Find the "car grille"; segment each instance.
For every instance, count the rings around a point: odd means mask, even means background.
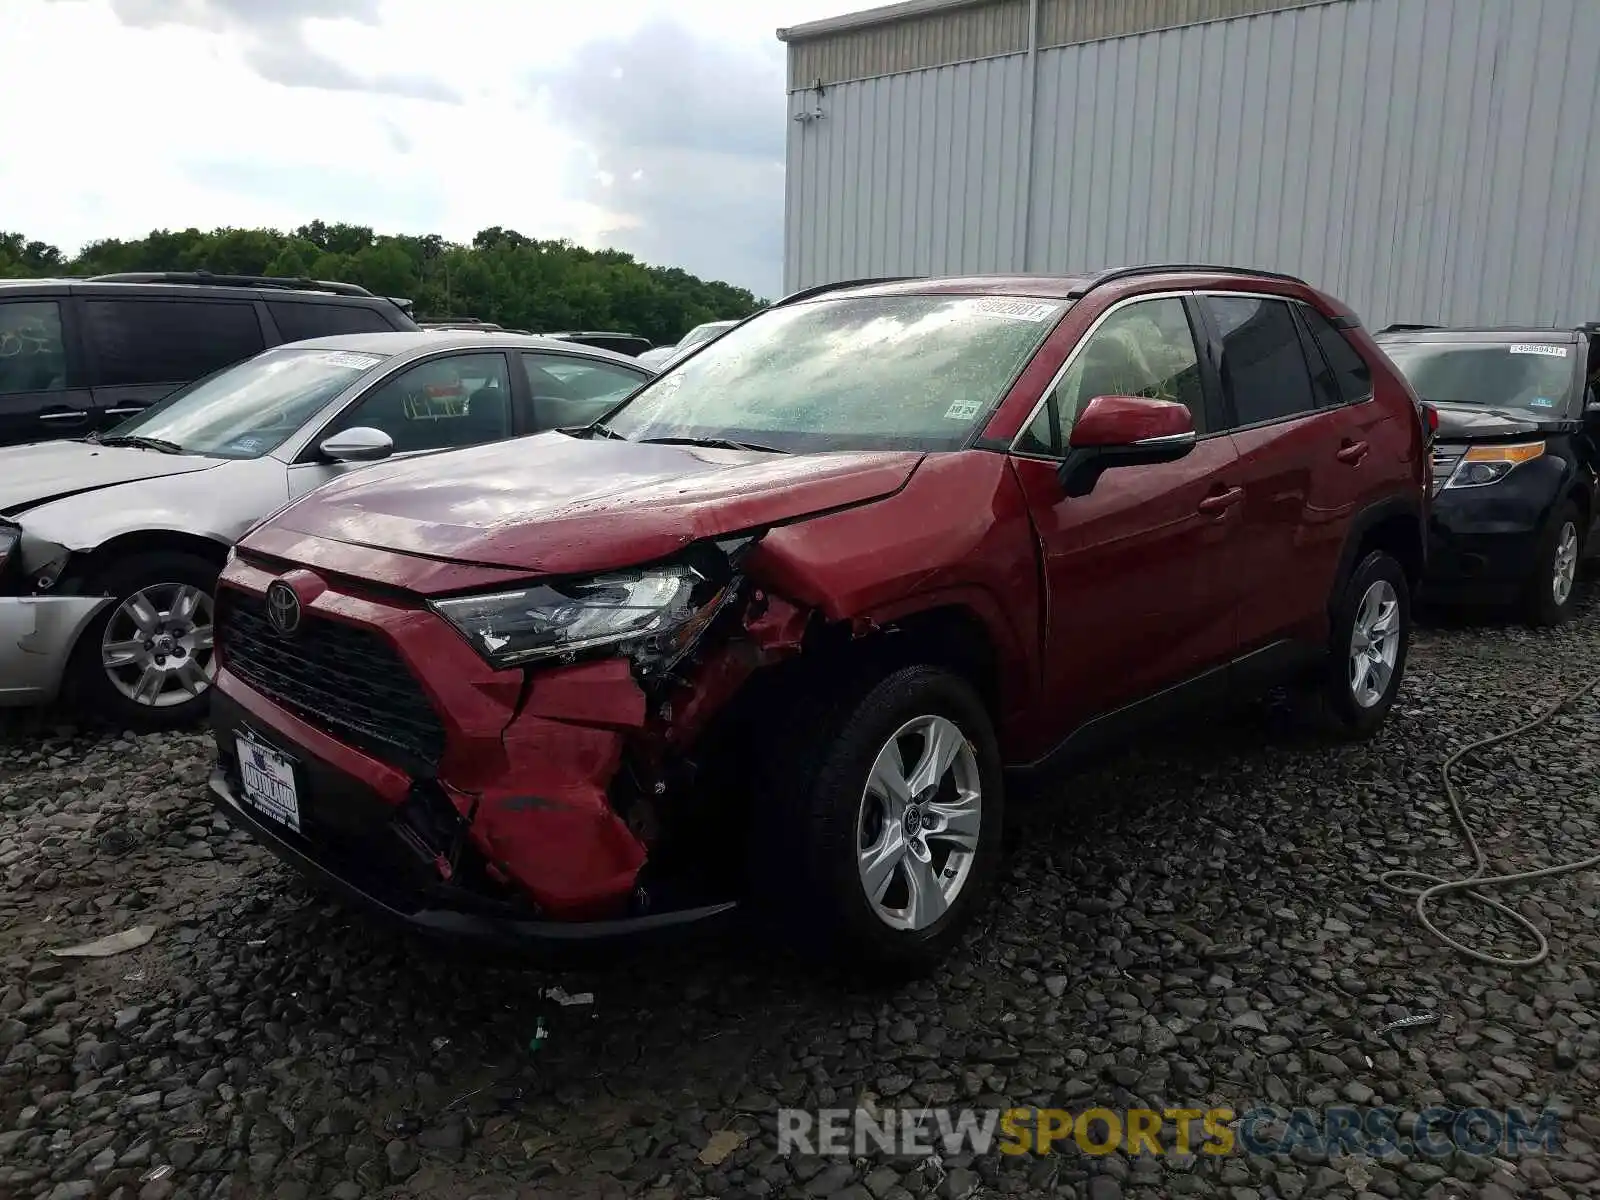
[[[1466,447],[1462,445],[1447,445],[1435,444],[1432,450],[1432,471],[1433,493],[1437,494],[1454,471],[1466,451]]]
[[[275,634],[267,623],[263,598],[225,588],[219,597],[218,634],[227,669],[298,716],[335,731],[358,748],[390,761],[397,751],[410,761],[396,765],[436,767],[445,745],[444,726],[414,675],[385,640],[373,632],[307,614],[300,629],[289,639]]]

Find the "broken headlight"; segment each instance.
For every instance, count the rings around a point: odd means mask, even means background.
[[[623,643],[660,640],[667,653],[682,634],[700,624],[697,619],[715,598],[715,589],[699,571],[684,564],[615,573],[576,581],[543,584],[520,590],[437,600],[430,606],[462,633],[491,665],[501,668]]]

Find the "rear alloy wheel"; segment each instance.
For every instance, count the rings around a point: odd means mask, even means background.
[[[1358,739],[1371,736],[1383,723],[1402,683],[1410,640],[1411,620],[1409,587],[1401,564],[1385,551],[1372,551],[1357,565],[1335,605],[1323,686],[1323,708],[1339,730]]]
[[[912,974],[928,970],[949,953],[984,900],[999,865],[1003,802],[999,751],[987,710],[967,680],[943,669],[919,664],[850,686],[832,682],[798,705],[762,761],[763,787],[757,792],[752,859],[757,898],[782,921],[784,935],[808,951],[851,961],[875,973]]]
[[[1575,505],[1568,501],[1558,507],[1540,540],[1534,571],[1524,603],[1527,620],[1536,626],[1552,626],[1565,622],[1573,612],[1575,586],[1581,551],[1580,514]]]
[[[217,568],[196,556],[174,553],[123,560],[106,571],[99,584],[115,601],[85,630],[73,654],[71,687],[79,707],[90,715],[136,731],[154,731],[196,724],[208,713],[214,666],[214,596]]]

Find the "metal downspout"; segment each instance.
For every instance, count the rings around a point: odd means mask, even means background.
[[[1029,0],[1025,93],[1022,127],[1023,152],[1022,156],[1021,195],[1021,255],[1017,270],[1025,273],[1030,270],[1031,248],[1031,225],[1033,190],[1032,178],[1035,153],[1035,115],[1038,68],[1039,16],[1039,0]]]

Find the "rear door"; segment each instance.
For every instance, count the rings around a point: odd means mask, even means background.
[[[1240,648],[1243,654],[1284,639],[1319,641],[1325,636],[1327,604],[1349,523],[1374,464],[1370,423],[1381,418],[1375,405],[1346,404],[1323,359],[1308,356],[1311,340],[1303,331],[1298,302],[1281,297],[1228,292],[1201,295],[1199,305],[1207,325],[1208,353],[1217,367],[1229,430],[1238,454],[1237,474],[1245,491],[1240,536]]]
[[[99,426],[109,430],[192,380],[260,352],[266,346],[254,298],[226,299],[99,295],[91,293],[80,297],[84,344]]]
[[[1237,453],[1231,438],[1216,428],[1216,407],[1198,358],[1190,315],[1181,295],[1133,299],[1113,308],[1089,331],[1015,446],[1012,457],[1040,543],[1046,597],[1044,691],[1062,736],[1085,721],[1226,664],[1235,651],[1238,592],[1232,557],[1239,530],[1239,506],[1228,502],[1237,491]],[[1073,421],[1087,400],[1106,394],[1139,394],[1184,402],[1190,409],[1198,436],[1194,449],[1178,462],[1107,469],[1087,496],[1065,496],[1057,474]]]
[[[525,426],[532,432],[589,425],[654,376],[647,372],[604,360],[545,351],[526,351],[519,354],[523,379],[527,386],[528,419]]]
[[[93,431],[93,399],[83,380],[74,333],[73,312],[69,296],[0,299],[0,446],[61,438],[84,436]]]

